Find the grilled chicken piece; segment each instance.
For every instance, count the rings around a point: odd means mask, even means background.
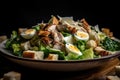
[[[79,27],[80,32],[81,31],[86,32],[88,31],[82,27]]]
[[[48,37],[42,37],[41,40],[44,44],[49,45],[53,42],[53,39],[52,39]]]
[[[67,27],[66,25],[62,25],[60,24],[56,26],[57,30],[60,31],[65,31]]]
[[[54,41],[57,42],[63,42],[64,40],[64,36],[59,32],[52,32],[52,36]]]
[[[46,31],[53,32],[58,32],[58,31],[56,27],[56,25],[48,25],[45,29]]]
[[[83,20],[82,18],[80,22],[84,25],[83,26],[87,31],[89,34],[91,31],[91,29],[89,25],[85,19],[83,17]]]
[[[70,33],[73,34],[78,30],[74,27],[68,26],[67,28]]]
[[[87,47],[89,48],[93,48],[97,47],[97,45],[96,41],[92,40],[89,40],[86,44]]]
[[[24,50],[29,50],[31,47],[30,42],[28,40],[27,42],[21,43],[21,48]]]
[[[94,51],[98,53],[98,55],[105,56],[110,55],[108,54],[112,54],[108,51],[107,51],[100,47],[96,47],[95,49],[94,47]]]
[[[38,33],[39,36],[49,36],[51,34],[49,33],[51,32],[47,31],[40,30]]]
[[[78,30],[76,28],[66,24],[62,25],[57,25],[57,30],[60,31],[65,31],[66,33],[66,31],[72,34],[73,34]],[[80,28],[80,27],[79,26],[79,28]]]
[[[59,24],[59,20],[54,16],[53,15],[49,22],[51,24],[58,25]]]
[[[23,51],[23,57],[26,58],[30,58],[39,60],[43,60],[44,56],[44,52],[40,51],[36,51],[26,50],[28,51]]]
[[[55,42],[53,46],[54,49],[57,49],[63,51],[65,50],[65,45],[63,43],[59,42]]]
[[[100,43],[100,38],[98,34],[99,33],[97,33],[93,30],[91,30],[90,34],[89,32],[90,39],[96,41],[97,45],[101,44]]]

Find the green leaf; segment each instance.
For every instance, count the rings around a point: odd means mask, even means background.
[[[93,48],[88,48],[90,49],[87,49],[84,51],[82,56],[80,57],[83,59],[93,59],[94,57],[94,53]]]
[[[75,44],[78,48],[79,49],[81,50],[79,51],[84,51],[86,47],[86,42],[81,40],[77,41]]]
[[[78,60],[80,57],[81,56],[74,53],[69,53],[67,54],[69,55],[65,56],[65,60]]]
[[[33,26],[31,27],[37,31],[40,30],[40,26],[38,25]]]
[[[13,54],[17,56],[19,56],[20,55],[22,51],[21,52],[20,44],[12,44]]]
[[[120,42],[114,40],[108,37],[106,37],[101,43],[102,47],[106,50],[112,51],[116,51],[120,50]]]
[[[48,53],[58,54],[59,56],[59,60],[64,60],[65,58],[65,53],[59,50],[47,47],[48,51]]]
[[[11,37],[6,41],[5,46],[7,49],[10,48],[11,48],[11,46],[14,41],[17,37],[17,32],[16,31],[12,31]]]

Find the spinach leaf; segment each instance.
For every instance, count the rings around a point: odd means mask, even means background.
[[[101,43],[103,48],[110,51],[116,51],[120,50],[120,42],[117,41],[108,37],[106,37]]]

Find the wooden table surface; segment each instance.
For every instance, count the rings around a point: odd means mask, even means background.
[[[0,78],[2,78],[5,72],[6,73],[10,71],[15,71],[20,73],[21,75],[21,80],[39,80],[37,79],[42,80],[49,80],[47,79],[52,80],[106,80],[105,76],[106,77],[108,75],[115,75],[115,66],[119,66],[120,62],[119,58],[111,59],[113,60],[107,61],[109,62],[105,64],[107,65],[101,65],[103,66],[99,67],[93,69],[81,71],[65,72],[60,72],[62,71],[58,72],[52,71],[47,71],[37,70],[25,67],[14,63],[8,60],[2,56],[0,54]]]

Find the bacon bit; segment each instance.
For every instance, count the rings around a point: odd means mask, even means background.
[[[47,31],[40,30],[38,33],[39,36],[49,36],[51,34],[49,33],[51,32]]]
[[[84,17],[83,19],[81,19],[82,24],[83,22],[83,27],[88,31],[86,32],[91,32],[91,30],[89,26],[89,25],[85,19]]]

